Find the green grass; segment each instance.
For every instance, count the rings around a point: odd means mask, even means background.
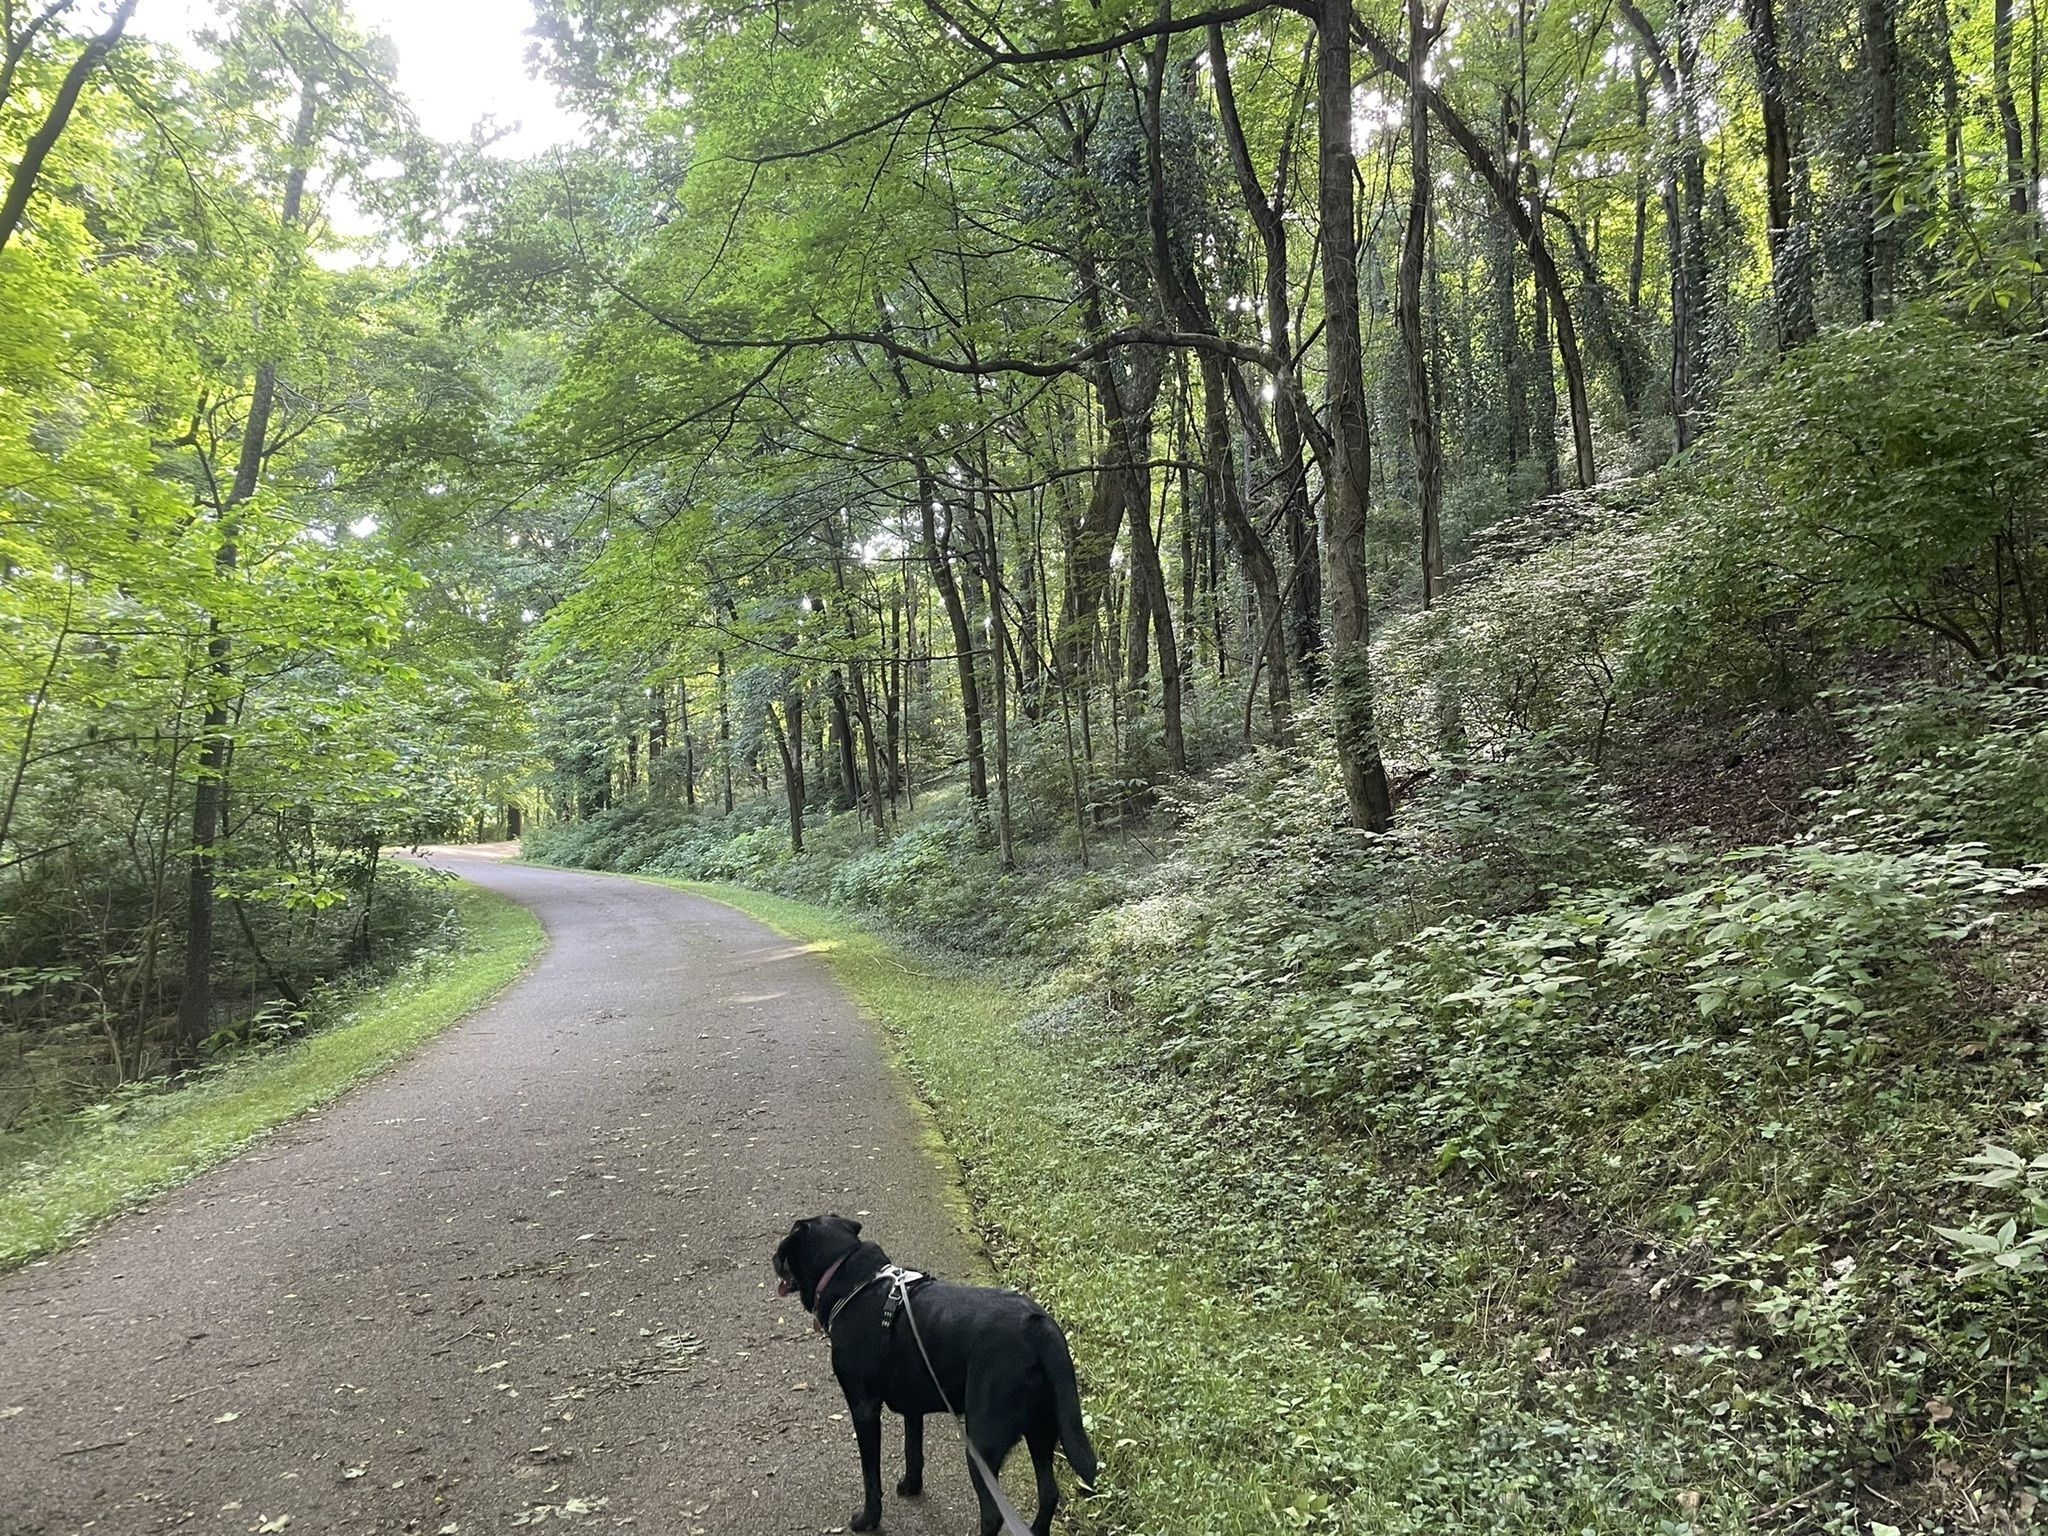
[[[957,971],[902,950],[846,914],[735,887],[668,882],[724,902],[815,948],[886,1031],[960,1166],[976,1222],[1006,1281],[1028,1288],[1058,1315],[1074,1339],[1093,1436],[1109,1471],[1076,1522],[1087,1532],[1250,1536],[1290,1530],[1392,1533],[1462,1531],[1658,1532],[1679,1491],[1719,1480],[1692,1447],[1659,1433],[1657,1404],[1581,1406],[1584,1379],[1547,1388],[1498,1349],[1457,1347],[1445,1322],[1511,1266],[1512,1235],[1440,1189],[1427,1193],[1256,1099],[1155,1068],[1103,1019],[1043,1002],[1010,978]],[[1743,1529],[1740,1518],[1716,1518],[1709,1508],[1661,1528],[1695,1534]]]
[[[0,1272],[56,1250],[100,1221],[179,1184],[238,1152],[279,1124],[339,1097],[481,1005],[522,973],[545,942],[539,922],[521,906],[468,885],[457,885],[452,896],[465,933],[459,949],[423,955],[391,980],[351,998],[337,1023],[278,1051],[249,1056],[208,1074],[191,1086],[129,1100],[119,1116],[88,1112],[36,1142],[30,1155],[0,1165]]]

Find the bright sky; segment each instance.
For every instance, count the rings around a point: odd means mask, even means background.
[[[466,138],[475,122],[488,115],[521,128],[498,144],[499,153],[522,157],[580,137],[580,121],[558,106],[552,86],[531,77],[525,59],[532,14],[528,0],[354,0],[353,11],[366,29],[385,32],[395,43],[399,53],[399,84],[429,134],[446,141]],[[217,13],[212,0],[142,0],[135,19],[139,31],[164,41],[182,42],[213,22]]]

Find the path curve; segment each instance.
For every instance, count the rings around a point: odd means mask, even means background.
[[[387,1074],[63,1254],[0,1280],[0,1531],[15,1536],[174,1530],[405,1533],[620,1529],[664,1536],[821,1532],[839,1528],[858,1497],[857,1456],[824,1350],[794,1301],[776,1299],[768,1257],[795,1214],[854,1211],[901,1261],[966,1276],[979,1261],[948,1215],[940,1174],[921,1148],[918,1121],[874,1034],[818,959],[729,908],[646,882],[442,856],[432,862],[534,909],[552,943],[529,978]],[[888,1501],[884,1525],[901,1536],[972,1529],[971,1496],[939,1425],[925,1501]],[[901,1462],[893,1433],[884,1468]]]

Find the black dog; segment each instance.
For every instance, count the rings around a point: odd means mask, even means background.
[[[1039,1506],[1032,1527],[1037,1536],[1047,1536],[1059,1500],[1051,1456],[1056,1442],[1084,1484],[1093,1484],[1098,1461],[1084,1428],[1073,1364],[1064,1335],[1049,1314],[1022,1294],[920,1279],[903,1299],[897,1293],[889,1258],[877,1244],[860,1240],[860,1223],[835,1214],[799,1220],[773,1255],[782,1296],[794,1290],[831,1340],[833,1367],[851,1413],[862,1463],[864,1503],[849,1520],[853,1531],[876,1530],[881,1514],[880,1444],[884,1406],[904,1416],[906,1473],[896,1492],[911,1497],[923,1491],[923,1415],[953,1409],[964,1413],[968,1438],[991,1470],[997,1473],[1020,1438],[1027,1442],[1036,1473]],[[970,1460],[969,1473],[980,1503],[982,1536],[994,1536],[1003,1523],[1000,1512]]]

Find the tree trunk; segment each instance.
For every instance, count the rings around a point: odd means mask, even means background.
[[[1951,216],[1960,222],[1965,216],[1965,170],[1960,80],[1955,56],[1948,0],[1934,0],[1936,67],[1940,75],[1947,198]]]
[[[1640,422],[1644,382],[1630,338],[1623,335],[1613,318],[1611,298],[1602,281],[1599,258],[1570,217],[1552,207],[1549,218],[1563,228],[1572,247],[1581,275],[1580,301],[1591,339],[1605,352],[1614,371],[1625,413],[1632,427]]]
[[[1164,372],[1164,356],[1147,349],[1139,353],[1126,381],[1119,381],[1112,365],[1106,359],[1089,370],[1108,438],[1105,455],[1095,474],[1093,492],[1067,556],[1068,580],[1058,628],[1059,664],[1082,673],[1093,648],[1097,615],[1112,572],[1112,554],[1127,514],[1133,518],[1147,516],[1149,497],[1134,466],[1139,461],[1142,424],[1151,414]],[[1082,278],[1084,320],[1093,335],[1106,334],[1107,327],[1089,278]],[[1114,656],[1105,667],[1113,681],[1117,671]],[[1089,262],[1080,262],[1080,270],[1091,270]]]
[[[1295,125],[1303,112],[1312,58],[1305,59],[1276,167],[1274,192],[1269,199],[1260,182],[1238,114],[1222,27],[1215,24],[1208,34],[1218,113],[1246,207],[1259,234],[1264,254],[1265,317],[1267,346],[1285,358],[1293,356],[1294,338],[1291,304],[1288,229],[1284,215]],[[1305,443],[1293,394],[1279,390],[1274,401],[1274,475],[1292,577],[1288,592],[1288,648],[1308,690],[1319,687],[1321,666],[1321,583],[1310,497]]]
[[[1535,280],[1549,288],[1556,334],[1557,360],[1566,382],[1572,422],[1576,472],[1581,486],[1592,486],[1597,477],[1589,402],[1574,319],[1560,275],[1538,229],[1530,219],[1521,189],[1441,93],[1428,86],[1425,75],[1424,87],[1429,109],[1473,169],[1490,186],[1512,230],[1529,256]],[[1405,62],[1377,32],[1354,21],[1355,28],[1376,62],[1406,84],[1411,78]]]
[[[1330,445],[1324,524],[1326,585],[1329,596],[1330,664],[1337,755],[1353,824],[1372,832],[1385,832],[1392,824],[1391,795],[1377,741],[1370,646],[1370,612],[1365,553],[1370,485],[1370,454],[1357,275],[1353,88],[1351,54],[1352,0],[1318,0],[1317,84],[1319,213]]]
[[[1498,339],[1504,394],[1501,422],[1504,469],[1512,481],[1514,471],[1530,452],[1526,370],[1521,344],[1516,242],[1505,213],[1499,217],[1492,255],[1494,326]]]
[[[1042,657],[1037,641],[1039,626],[1039,604],[1038,563],[1028,556],[1019,561],[1016,599],[1019,612],[1019,629],[1013,640],[1019,673],[1020,709],[1029,720],[1038,720],[1042,709]],[[1042,550],[1043,511],[1035,519],[1037,525],[1031,543],[1033,549]],[[1013,516],[1012,527],[1020,542],[1023,537],[1022,522]]]
[[[1152,594],[1149,581],[1137,578],[1135,571],[1140,534],[1135,525],[1143,520],[1149,526],[1149,496],[1144,503],[1133,501],[1131,518],[1134,577],[1130,585],[1125,621],[1125,658],[1123,668],[1124,687],[1140,701],[1138,707],[1142,707],[1144,689],[1151,670],[1150,644],[1152,631],[1150,606]]]
[[[1139,471],[1133,458],[1131,516],[1134,564],[1133,623],[1143,624],[1137,615],[1142,612],[1157,632],[1163,710],[1164,742],[1169,770],[1180,775],[1187,771],[1182,722],[1183,687],[1182,668],[1170,597],[1153,523],[1148,474]],[[1204,305],[1184,279],[1182,262],[1172,242],[1166,193],[1161,111],[1168,43],[1163,38],[1147,58],[1145,125],[1148,207],[1153,275],[1169,314],[1191,328],[1212,335]],[[1149,435],[1144,444],[1149,458]],[[1205,362],[1214,358],[1205,351]]]
[[[1444,571],[1440,520],[1441,498],[1441,453],[1424,326],[1422,288],[1432,215],[1429,119],[1426,98],[1426,59],[1435,34],[1425,21],[1422,0],[1408,0],[1410,79],[1408,114],[1411,189],[1398,278],[1398,318],[1407,368],[1409,432],[1414,455],[1420,526],[1424,608],[1431,606],[1440,589]]]
[[[786,691],[784,703],[792,749],[792,754],[789,766],[793,771],[797,803],[800,809],[808,807],[809,798],[803,749],[806,738],[806,713],[805,692],[801,686],[792,686]]]
[[[1291,702],[1285,621],[1278,575],[1271,553],[1247,514],[1238,491],[1237,466],[1232,451],[1222,371],[1216,356],[1205,351],[1200,355],[1210,495],[1229,529],[1255,597],[1266,678],[1269,716],[1275,738],[1283,744],[1291,740]]]
[[[214,1004],[213,957],[217,909],[217,865],[227,773],[232,755],[230,695],[233,676],[232,639],[217,617],[209,618],[207,677],[208,702],[193,800],[191,849],[188,862],[185,960],[177,1029],[178,1050],[188,1057],[209,1034]],[[277,391],[277,364],[268,360],[258,367],[230,491],[218,510],[221,536],[214,563],[216,579],[230,581],[238,568],[240,528],[236,513],[257,494],[266,462]],[[319,95],[314,81],[303,82],[281,209],[281,227],[288,232],[298,228],[315,135]],[[118,14],[115,36],[133,8],[132,1]]]
[[[835,804],[842,811],[856,808],[862,794],[853,729],[849,715],[845,679],[842,669],[834,667],[828,677],[828,698],[829,702],[828,737],[833,756]]]
[[[855,715],[863,740],[867,774],[867,794],[877,845],[885,841],[884,780],[866,669],[857,661],[850,663],[849,671]]]
[[[1180,661],[1168,591],[1147,500],[1134,504],[1131,522],[1133,532],[1132,623],[1139,626],[1148,620],[1156,633],[1161,686],[1163,735],[1168,769],[1175,774],[1185,774],[1186,763],[1182,716],[1183,692]]]
[[[1744,11],[1750,34],[1758,78],[1765,134],[1765,170],[1769,226],[1767,236],[1772,267],[1775,314],[1779,349],[1784,351],[1811,338],[1815,330],[1813,297],[1795,224],[1797,213],[1794,192],[1795,167],[1800,157],[1795,110],[1777,24],[1776,0],[1745,0]]]
[[[1671,171],[1663,190],[1671,273],[1671,379],[1676,447],[1686,449],[1696,437],[1704,384],[1708,289],[1704,224],[1705,154],[1700,134],[1698,91],[1698,46],[1684,0],[1678,0],[1672,25],[1673,45],[1668,51],[1646,15],[1633,0],[1620,0],[1621,15],[1641,40],[1670,102]]]
[[[793,712],[788,731],[785,727],[772,701],[764,711],[775,741],[782,769],[790,840],[792,853],[804,853],[804,808],[805,796],[800,758],[801,751],[800,712]]]
[[[1530,366],[1536,404],[1532,433],[1546,493],[1556,493],[1561,484],[1557,443],[1557,397],[1552,336],[1550,295],[1540,283],[1534,290],[1532,312],[1532,344]],[[1531,217],[1541,220],[1541,209],[1534,209]]]
[[[677,691],[678,699],[679,725],[682,741],[686,806],[694,811],[696,805],[696,765],[694,753],[694,744],[689,717],[688,678],[679,678]]]
[[[730,817],[735,806],[732,754],[732,741],[725,653],[721,647],[716,653],[716,687],[719,729],[720,758],[722,770],[723,790],[722,804],[724,813]]]
[[[886,742],[885,759],[888,792],[892,805],[905,780],[902,764],[903,687],[904,681],[903,643],[904,619],[902,586],[892,589],[888,626],[889,656],[884,672],[884,707]]]
[[[1994,22],[1992,68],[1993,91],[2001,129],[2011,210],[2024,215],[2030,208],[2032,191],[2027,171],[2025,141],[2011,83],[2011,63],[2014,28],[2013,0],[1994,0]]]
[[[1862,0],[1863,44],[1868,95],[1866,184],[1864,188],[1865,254],[1863,306],[1865,320],[1873,320],[1889,312],[1894,291],[1897,241],[1885,209],[1885,184],[1894,167],[1898,149],[1898,91],[1899,59],[1895,0]]]
[[[990,802],[980,690],[972,635],[963,601],[937,530],[935,504],[938,488],[921,456],[914,461],[920,499],[925,556],[951,627],[961,695],[970,796],[985,812]]]
[[[1647,169],[1639,160],[1635,180],[1631,257],[1628,276],[1627,303],[1632,313],[1640,310],[1646,253],[1648,188],[1649,180]],[[1649,80],[1638,64],[1635,68],[1636,103],[1636,124],[1639,131],[1647,132],[1649,97]]]
[[[985,517],[983,541],[990,601],[991,639],[994,649],[992,676],[995,709],[996,767],[995,823],[1000,867],[1006,872],[1016,869],[1012,832],[1010,796],[1007,678],[1006,654],[1009,648],[1009,631],[1004,608],[1003,584],[993,495],[984,495],[982,504]],[[1166,675],[1168,658],[1162,654],[1161,663],[1162,677]]]

